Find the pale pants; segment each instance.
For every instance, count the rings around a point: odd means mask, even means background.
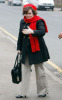
[[[36,78],[37,92],[38,95],[42,95],[47,94],[47,82],[44,70],[43,65],[43,63],[39,63],[41,64],[34,64],[35,68]],[[22,64],[22,76],[21,89],[21,95],[23,96],[27,95],[29,91],[30,81],[31,65],[29,65],[28,60],[28,58],[26,58],[25,64]]]

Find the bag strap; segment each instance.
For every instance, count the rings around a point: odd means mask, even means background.
[[[19,53],[17,53],[17,54],[14,66],[15,68],[16,62],[18,65],[18,59]]]

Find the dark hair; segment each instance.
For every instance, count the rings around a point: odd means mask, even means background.
[[[23,15],[29,13],[27,12],[31,9],[34,15],[38,14],[37,13],[36,10],[35,10],[31,7],[27,7],[23,8]]]

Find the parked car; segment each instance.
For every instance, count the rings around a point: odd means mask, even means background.
[[[37,8],[38,10],[43,9],[52,9],[53,12],[54,8],[54,0],[30,0],[30,3],[34,4]]]
[[[0,0],[0,3],[5,3],[5,0]]]
[[[26,5],[24,4],[29,4],[30,2],[30,0],[22,0],[22,6]]]
[[[8,0],[8,5],[21,5],[21,0]]]

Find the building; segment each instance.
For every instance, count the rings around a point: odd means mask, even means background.
[[[62,0],[54,0],[55,4],[61,4],[62,2]]]

